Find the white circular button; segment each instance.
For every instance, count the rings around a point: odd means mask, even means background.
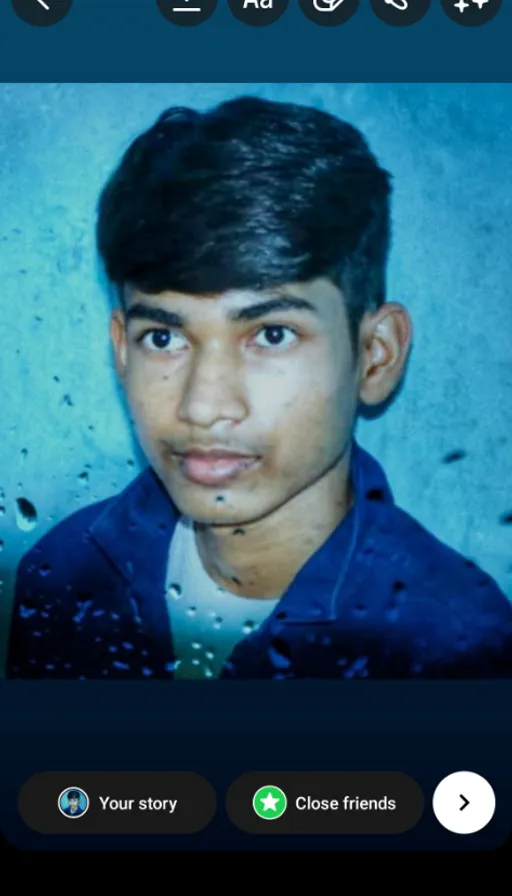
[[[465,771],[461,771],[448,776],[441,781],[434,792],[433,801],[433,810],[439,823],[449,831],[458,834],[471,834],[479,831],[489,824],[495,812],[496,800],[494,792],[488,781],[476,773]]]

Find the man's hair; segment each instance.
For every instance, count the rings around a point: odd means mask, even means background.
[[[315,108],[242,96],[204,113],[176,106],[165,111],[150,129],[135,139],[102,192],[98,209],[97,243],[108,276],[122,297],[125,284],[152,295],[168,290],[197,295],[214,295],[233,289],[263,290],[327,276],[345,295],[352,333],[357,333],[362,315],[385,301],[386,264],[389,245],[390,176],[378,164],[361,133],[346,122]]]
[[[76,790],[72,790],[67,793],[67,797],[68,801],[73,799],[78,800],[80,799],[80,793]]]

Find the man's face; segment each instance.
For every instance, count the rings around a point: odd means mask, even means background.
[[[167,292],[152,297],[132,289],[126,292],[126,316],[117,311],[112,320],[112,335],[119,369],[141,445],[178,509],[198,523],[240,525],[261,519],[316,482],[338,461],[350,440],[357,403],[357,372],[342,295],[327,279],[306,284],[294,284],[272,292],[232,291],[210,298]],[[204,455],[213,450],[228,452],[235,456]],[[277,301],[290,303],[276,308]]]
[[[77,811],[77,810],[79,806],[79,801],[76,797],[68,798],[68,802],[71,810],[73,812]]]

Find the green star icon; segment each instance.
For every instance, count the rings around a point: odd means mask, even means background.
[[[256,792],[253,798],[253,807],[256,814],[261,818],[267,820],[273,820],[282,816],[286,810],[287,806],[287,799],[285,794],[280,788],[270,785],[261,788]]]

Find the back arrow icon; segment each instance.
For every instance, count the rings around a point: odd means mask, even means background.
[[[461,794],[460,795],[461,800],[463,800],[463,804],[460,808],[459,810],[462,811],[469,805],[469,801]]]

